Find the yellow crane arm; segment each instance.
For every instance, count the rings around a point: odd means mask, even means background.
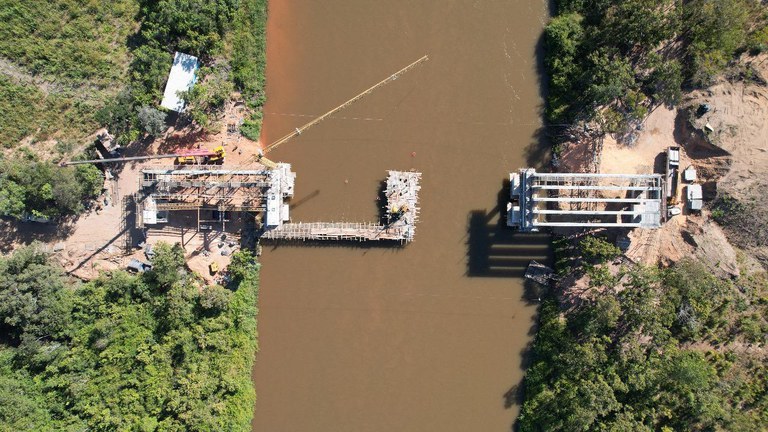
[[[288,134],[267,146],[259,157],[260,160],[265,159],[263,155],[283,144],[292,138],[302,133],[311,127],[341,110],[345,108],[382,86],[396,79],[401,75],[428,59],[428,55],[422,57],[381,81],[338,106]]]

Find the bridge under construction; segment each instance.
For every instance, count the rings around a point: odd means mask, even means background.
[[[326,240],[369,241],[386,240],[408,242],[414,240],[415,226],[418,219],[418,195],[421,173],[415,172],[389,171],[385,191],[386,201],[384,209],[385,219],[384,223],[334,223],[324,222],[302,223],[290,223],[290,208],[288,202],[294,195],[295,176],[289,164],[278,163],[274,169],[248,170],[229,169],[225,167],[204,167],[161,170],[147,169],[141,171],[140,192],[135,198],[137,205],[137,228],[147,229],[168,223],[173,211],[196,211],[197,232],[208,228],[201,223],[221,223],[221,231],[225,230],[228,212],[249,212],[260,222],[256,224],[262,239],[277,240],[320,241]],[[216,213],[216,219],[200,219],[203,211]]]
[[[122,161],[175,157],[177,166],[169,169],[145,169],[141,171],[139,193],[133,198],[137,204],[136,226],[141,229],[166,224],[173,211],[196,212],[196,233],[210,228],[209,223],[220,222],[223,232],[230,212],[252,213],[260,238],[272,240],[340,240],[363,241],[387,240],[409,242],[413,240],[418,213],[419,172],[389,171],[386,183],[384,216],[380,223],[291,223],[289,200],[293,197],[296,174],[292,172],[289,164],[271,162],[265,154],[388,83],[427,60],[425,55],[348,100],[269,145],[239,167],[224,167],[224,148],[218,148],[213,152],[204,151],[202,160],[191,153],[125,158],[118,158]],[[211,219],[201,219],[201,211],[211,212]],[[88,163],[104,162],[95,160]],[[193,165],[201,160],[201,165]],[[213,165],[212,161],[223,165]],[[78,163],[70,162],[61,165]]]
[[[534,232],[543,227],[592,227],[659,228],[666,213],[666,202],[663,176],[659,174],[609,174],[587,173],[538,173],[533,168],[525,168],[516,173],[510,173],[510,198],[507,215],[507,225],[525,232]]]
[[[317,240],[342,240],[359,241],[388,240],[404,242],[413,241],[419,209],[418,204],[419,181],[422,173],[414,172],[388,171],[385,191],[386,201],[384,205],[385,220],[381,223],[328,223],[324,222],[304,223],[289,223],[274,227],[267,227],[261,238],[275,240],[281,239],[306,241]]]

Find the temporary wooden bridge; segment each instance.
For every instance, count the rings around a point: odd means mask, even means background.
[[[260,238],[272,240],[317,241],[329,240],[344,241],[370,241],[385,240],[405,242],[409,242],[413,240],[415,232],[415,225],[418,219],[418,195],[421,173],[413,172],[389,171],[385,189],[386,201],[385,208],[386,224],[368,223],[350,223],[346,222],[334,223],[323,222],[303,223],[285,223],[275,229],[266,229]]]

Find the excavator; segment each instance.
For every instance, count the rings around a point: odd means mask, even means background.
[[[243,162],[239,168],[255,161],[270,169],[278,167],[276,163],[266,158],[265,155],[296,136],[366,96],[378,88],[398,78],[403,74],[428,59],[427,54],[345,102],[270,144],[253,157]],[[62,167],[73,165],[95,163],[93,164],[168,158],[175,158],[176,165],[188,165],[200,163],[205,164],[222,164],[225,159],[225,151],[222,145],[212,150],[190,150],[172,154],[127,157],[61,162]]]

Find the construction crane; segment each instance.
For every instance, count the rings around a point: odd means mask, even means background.
[[[267,167],[274,169],[277,165],[273,162],[265,157],[266,153],[270,152],[291,139],[301,134],[311,127],[317,124],[361,99],[383,85],[395,80],[400,76],[428,59],[428,55],[425,55],[362,92],[338,106],[334,108],[277,140],[267,146],[257,154],[255,160]]]
[[[395,80],[403,74],[428,59],[427,54],[345,102],[270,144],[260,151],[255,157],[243,162],[241,166],[254,161],[258,162],[270,169],[276,168],[277,164],[266,158],[265,154],[273,150],[301,133],[361,99],[383,85]],[[211,164],[223,164],[225,153],[224,149],[221,145],[213,150],[190,150],[171,154],[110,158],[90,160],[70,161],[59,163],[62,167],[81,164],[122,162],[169,158],[175,158],[177,165],[191,164],[198,163],[198,158],[202,158],[202,163]]]
[[[207,164],[223,164],[226,151],[222,145],[212,150],[199,149],[195,150],[188,150],[172,154],[138,156],[84,160],[60,162],[60,166],[64,167],[73,165],[106,163],[136,161],[155,159],[160,159],[175,158],[175,163],[179,165],[194,164],[198,163]]]

